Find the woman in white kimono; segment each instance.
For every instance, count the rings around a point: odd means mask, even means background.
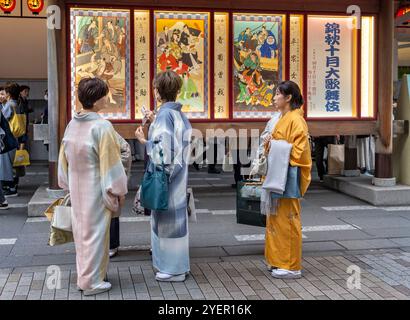
[[[175,101],[181,89],[182,82],[179,76],[173,71],[167,71],[157,75],[153,83],[154,91],[158,101],[162,104],[154,121],[150,127],[147,140],[146,141],[142,127],[137,128],[136,137],[146,147],[149,158],[148,170],[153,170],[154,166],[158,166],[162,164],[160,153],[162,152],[169,185],[168,211],[151,211],[151,238],[153,265],[158,271],[155,278],[159,281],[169,281],[178,282],[185,280],[186,274],[190,272],[189,253],[189,241],[187,207],[188,157],[190,153],[189,147],[191,139],[192,128],[188,119],[181,111],[182,105]]]
[[[79,290],[83,290],[85,295],[93,295],[107,291],[111,289],[111,284],[104,281],[107,271],[109,259],[110,225],[112,216],[117,212],[124,201],[127,191],[127,177],[121,161],[120,148],[120,142],[110,122],[104,119],[97,113],[108,104],[107,100],[108,88],[104,81],[96,78],[85,78],[80,81],[78,88],[78,97],[83,107],[81,111],[76,113],[66,129],[60,150],[58,173],[59,184],[61,188],[70,191],[72,208],[72,224],[76,253],[77,275],[77,283]]]

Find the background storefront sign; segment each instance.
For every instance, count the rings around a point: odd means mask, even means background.
[[[309,118],[351,118],[357,116],[357,49],[356,30],[350,26],[354,25],[354,17],[330,17],[308,16],[308,54],[307,77],[307,105]]]
[[[21,14],[21,0],[0,0],[0,17],[3,16],[9,17],[12,16],[20,16]]]
[[[23,13],[23,17],[47,17],[47,12],[46,14],[47,8],[47,1],[43,0],[22,0]]]

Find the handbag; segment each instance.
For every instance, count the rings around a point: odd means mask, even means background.
[[[286,198],[291,199],[297,199],[302,198],[302,196],[300,190],[300,168],[295,166],[290,166],[290,164],[288,168],[287,179],[284,193],[282,194],[271,192],[271,198],[274,199]]]
[[[232,172],[233,170],[233,159],[231,151],[229,151],[224,157],[223,161],[222,170],[225,172]]]
[[[67,243],[74,242],[73,234],[72,231],[66,231],[53,227],[52,222],[50,225],[50,234],[48,244],[51,246],[62,245]],[[66,196],[67,197],[58,199],[48,207],[44,213],[48,220],[51,222],[53,221],[57,206],[61,206],[65,201],[67,205],[68,203],[68,197]]]
[[[344,170],[345,154],[345,145],[343,144],[331,144],[329,145],[328,146],[328,174],[331,175],[338,175],[342,174],[343,168]]]
[[[134,199],[134,204],[132,210],[133,213],[137,215],[144,215],[144,207],[142,207],[141,202],[141,187],[138,187],[138,189],[136,195]]]
[[[195,203],[195,199],[193,193],[192,188],[188,188],[187,191],[187,203],[188,221],[191,222],[197,222],[196,208]]]
[[[250,175],[254,176],[252,175],[266,176],[268,168],[268,164],[266,155],[262,155],[258,158],[253,160],[251,167]]]
[[[54,212],[51,223],[52,227],[53,227],[60,230],[73,232],[72,231],[72,209],[70,205],[69,207],[70,199],[70,195],[68,194],[61,202],[59,205],[55,206],[54,211]]]
[[[141,185],[141,205],[145,208],[156,211],[164,211],[168,210],[168,177],[165,170],[162,151],[160,151],[160,156],[162,161],[161,168],[157,168],[154,162],[153,167],[153,171],[151,172],[147,169],[144,174],[143,179]]]
[[[15,138],[18,138],[22,136],[26,133],[26,128],[27,118],[25,114],[19,114],[16,112],[16,108],[13,107],[13,112],[14,112],[12,117],[10,120],[10,129]]]
[[[30,164],[30,159],[28,151],[23,149],[19,149],[21,150],[16,150],[15,158],[13,163],[13,167],[22,167],[29,166]]]
[[[261,214],[260,203],[260,194],[258,197],[258,192],[248,192],[252,190],[262,189],[262,182],[258,182],[246,180],[247,181],[238,182],[237,193],[237,202],[236,213],[237,223],[247,225],[262,227],[266,227],[266,216]]]

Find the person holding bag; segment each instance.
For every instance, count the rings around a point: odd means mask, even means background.
[[[189,241],[187,203],[187,192],[188,168],[192,128],[189,121],[182,111],[182,104],[175,102],[182,85],[182,79],[173,71],[166,71],[156,76],[153,83],[155,97],[161,106],[154,121],[151,125],[146,140],[142,126],[138,127],[135,134],[140,143],[145,144],[149,160],[141,188],[141,198],[143,207],[151,209],[151,238],[153,265],[158,271],[155,280],[180,282],[185,280],[186,274],[190,271],[189,252]]]
[[[109,90],[105,82],[97,78],[83,78],[78,85],[78,98],[83,107],[79,112],[75,113],[67,127],[61,144],[58,168],[58,180],[60,188],[70,191],[72,211],[72,229],[76,251],[77,279],[78,288],[84,291],[84,295],[94,295],[111,290],[111,284],[105,281],[109,260],[110,230],[111,219],[117,216],[120,208],[123,204],[127,193],[127,177],[121,159],[121,145],[113,126],[109,121],[103,119],[98,113],[108,105],[107,98]]]
[[[299,198],[279,198],[272,212],[268,213],[267,217],[265,251],[265,257],[274,278],[301,278],[302,246],[301,206]],[[277,123],[271,137],[272,140],[283,140],[291,145],[289,166],[296,167],[300,170],[300,183],[299,187],[301,196],[303,196],[307,190],[311,180],[311,170],[312,164],[308,133],[308,127],[303,117],[303,111],[301,107],[304,103],[300,90],[297,84],[291,81],[285,81],[278,85],[274,99],[274,103],[281,113],[281,117]],[[267,140],[267,150],[271,141]],[[274,166],[276,163],[269,163],[269,166]]]
[[[2,109],[2,113],[4,117],[9,123],[10,130],[16,139],[25,133],[25,124],[22,120],[21,113],[19,109],[18,101],[20,94],[20,87],[17,83],[9,82],[4,89],[6,96],[6,101],[3,105]],[[0,156],[0,162],[1,168],[7,172],[7,174],[0,178],[3,182],[4,195],[6,198],[18,196],[18,187],[20,172],[22,171],[20,167],[15,167],[15,175],[13,172],[13,166],[15,159],[17,148],[16,148]],[[10,168],[12,168],[10,173]]]

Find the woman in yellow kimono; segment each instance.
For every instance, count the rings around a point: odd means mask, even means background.
[[[301,205],[299,199],[279,199],[275,210],[272,214],[268,214],[267,219],[266,234],[265,257],[274,278],[301,278],[302,244]],[[311,168],[312,164],[310,146],[308,138],[308,127],[303,117],[303,110],[300,109],[304,102],[299,88],[296,83],[289,81],[285,81],[278,85],[274,99],[275,105],[282,114],[271,136],[264,141],[268,150],[270,139],[280,140],[284,140],[293,145],[290,156],[290,165],[299,167],[301,175],[300,178],[300,189],[302,197],[307,190],[311,180]]]

